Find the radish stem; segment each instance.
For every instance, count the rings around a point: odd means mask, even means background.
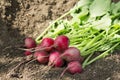
[[[113,50],[115,47],[119,45],[119,43],[116,44],[112,47],[98,56],[93,59],[85,64],[84,65],[85,68],[88,64],[89,65],[97,60],[106,56],[110,54],[108,53]]]

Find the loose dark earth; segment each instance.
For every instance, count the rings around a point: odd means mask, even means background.
[[[0,0],[0,80],[58,80],[58,78],[64,69],[65,68],[56,68],[52,69],[41,79],[40,79],[44,72],[45,71],[41,69],[46,66],[42,65],[41,65],[37,62],[33,62],[27,65],[25,64],[20,67],[16,72],[17,76],[11,77],[10,77],[7,75],[11,70],[13,68],[22,61],[24,61],[24,57],[25,59],[23,52],[18,50],[14,48],[9,48],[7,47],[18,45],[23,43],[24,38],[29,36],[35,38],[50,24],[48,23],[56,19],[61,15],[68,11],[69,9],[73,7],[78,0]],[[120,53],[119,51],[103,59],[99,60],[91,65],[85,68],[83,72],[84,73],[72,75],[68,73],[65,73],[61,80],[120,80]]]

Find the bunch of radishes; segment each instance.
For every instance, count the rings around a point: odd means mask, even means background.
[[[66,70],[70,73],[73,74],[77,73],[81,73],[82,72],[82,68],[81,64],[83,60],[83,59],[80,54],[80,52],[77,48],[73,47],[69,47],[69,41],[70,41],[68,37],[63,35],[59,35],[61,36],[58,36],[55,40],[51,38],[43,38],[40,44],[36,44],[35,40],[34,40],[31,38],[30,37],[25,39],[25,44],[26,48],[27,48],[25,53],[23,54],[28,55],[33,54],[35,59],[40,63],[43,64],[48,64],[48,66],[57,67],[62,67],[66,65],[67,65],[67,67],[63,72],[61,75],[62,76]]]

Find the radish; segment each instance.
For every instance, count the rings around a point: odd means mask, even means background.
[[[67,66],[68,70],[67,68],[68,72],[70,72],[71,74],[80,73],[82,72],[82,68],[81,64],[77,61],[74,61],[69,63],[68,64],[68,68]]]
[[[34,51],[34,52],[39,51],[45,51],[50,52],[55,49],[54,48],[53,46],[48,47],[44,47],[39,45],[39,46],[36,47]]]
[[[62,52],[68,48],[69,44],[69,38],[67,36],[61,35],[62,36],[59,36],[55,39],[54,44],[54,45],[57,50]]]
[[[44,38],[42,41],[37,47],[35,47],[36,48],[30,49],[31,52],[35,52],[35,51],[42,51],[42,50],[49,51],[50,52],[51,50],[55,48],[56,50],[58,50],[58,51],[62,52],[67,49],[69,45],[69,38],[67,36],[62,35],[57,37],[58,37],[55,39],[55,41],[52,38]],[[27,46],[27,48],[31,48],[34,47],[32,45],[35,45],[33,41],[32,38],[26,38],[25,43],[26,46]],[[21,50],[26,50],[26,49],[21,49]],[[28,49],[27,49],[28,50]],[[34,50],[35,49],[35,50]]]
[[[24,54],[27,56],[33,54],[29,51],[25,51]]]
[[[51,38],[45,38],[42,40],[40,45],[43,47],[49,47],[53,45],[54,44],[54,40]]]
[[[73,61],[77,61],[82,62],[83,60],[83,58],[81,57],[79,49],[78,49],[74,47],[70,47],[66,50],[65,51],[61,56],[64,60],[65,58],[65,61],[69,62]]]
[[[67,71],[72,74],[81,73],[83,69],[82,70],[82,65],[78,62],[80,61],[75,61],[68,63],[67,67],[66,67],[60,76],[60,78],[63,76],[66,71]]]
[[[35,52],[33,56],[36,58],[37,58],[37,56],[42,52],[38,51],[36,52]]]
[[[60,56],[60,52],[56,51],[52,52],[51,52],[49,56],[49,61],[48,66],[44,67],[43,71],[44,70],[46,70],[42,76],[44,76],[47,72],[48,74],[48,72],[53,66],[58,67],[59,67],[63,66],[64,62]]]
[[[32,48],[36,47],[36,43],[35,40],[34,40],[30,37],[29,37],[25,39],[25,46],[28,48]]]
[[[36,52],[34,53],[34,57],[36,57],[37,61],[40,63],[44,64],[48,62],[49,58],[48,54],[44,51],[39,51],[41,52]]]
[[[63,66],[64,62],[60,56],[60,53],[57,51],[55,51],[51,53],[49,57],[49,64],[47,65],[51,66],[50,65],[54,66],[53,65],[56,67],[60,67]]]
[[[54,40],[51,38],[44,38],[41,42],[37,47],[36,50],[38,50],[42,48],[43,49],[46,51],[51,51],[53,48]]]
[[[41,51],[41,48],[43,51],[43,47],[41,45],[37,45],[37,47],[35,47],[35,51]]]

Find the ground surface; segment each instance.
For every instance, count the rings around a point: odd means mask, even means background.
[[[35,38],[48,26],[49,22],[56,19],[57,18],[61,15],[68,11],[70,8],[74,6],[74,4],[79,0],[0,0],[0,80],[58,80],[59,75],[60,75],[64,68],[58,69],[59,68],[52,69],[41,79],[40,79],[44,71],[45,70],[40,70],[45,66],[43,65],[38,64],[40,63],[34,62],[30,63],[29,65],[25,65],[21,66],[19,70],[17,71],[18,75],[18,77],[11,77],[7,76],[8,72],[10,72],[12,68],[14,68],[19,62],[23,61],[24,57],[23,52],[15,49],[14,48],[8,49],[4,49],[9,46],[13,46],[18,44],[22,44],[25,37],[27,36]],[[119,52],[112,55],[111,55],[106,58],[100,60],[85,68],[85,69],[82,74],[79,74],[71,75],[67,73],[66,72],[62,79],[63,80],[120,80],[120,56]]]

